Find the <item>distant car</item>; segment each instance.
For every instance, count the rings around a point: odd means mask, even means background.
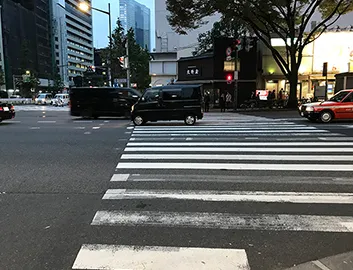
[[[52,94],[48,93],[41,93],[43,94],[39,94],[35,100],[35,104],[40,105],[44,105],[51,104],[52,102]]]
[[[23,98],[19,95],[12,95],[11,94],[10,99],[16,99]]]
[[[299,112],[301,116],[306,118],[313,122],[319,120],[324,123],[328,123],[335,119],[353,119],[353,90],[342,90],[335,95],[327,101],[311,103],[307,103],[299,106]]]
[[[0,122],[2,122],[4,120],[13,119],[15,116],[15,110],[13,105],[8,103],[1,103],[1,100],[0,103]]]
[[[52,100],[52,105],[55,106],[67,106],[69,103],[69,94],[56,94]]]

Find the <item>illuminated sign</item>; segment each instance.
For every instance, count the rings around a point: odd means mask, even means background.
[[[349,66],[353,66],[353,32],[326,32],[321,35],[314,43],[314,57],[313,72],[322,72],[323,68],[323,63],[326,62],[328,63],[328,73],[340,73],[349,71]]]

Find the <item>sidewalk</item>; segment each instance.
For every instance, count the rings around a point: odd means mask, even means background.
[[[302,264],[286,269],[287,270],[352,270],[353,268],[353,250],[352,252],[344,253],[329,257],[323,258],[318,260],[312,261]]]

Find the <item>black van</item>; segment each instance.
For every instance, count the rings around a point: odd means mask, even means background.
[[[131,106],[141,97],[141,93],[134,89],[128,88],[122,88],[100,87],[93,88],[85,87],[80,87],[76,88],[72,88],[70,91],[70,96],[71,116],[81,116],[87,118],[97,118],[101,116],[124,116],[130,118]]]
[[[142,125],[148,121],[169,120],[183,120],[188,125],[194,125],[197,119],[202,119],[203,117],[201,101],[202,103],[201,89],[200,85],[176,85],[171,85],[151,88],[146,90],[142,96],[134,106],[132,106],[131,118],[135,125]]]

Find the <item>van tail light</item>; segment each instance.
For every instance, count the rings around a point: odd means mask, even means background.
[[[11,104],[10,110],[15,110],[15,107],[12,105]]]
[[[4,110],[3,107],[0,107],[0,111],[3,111]]]

